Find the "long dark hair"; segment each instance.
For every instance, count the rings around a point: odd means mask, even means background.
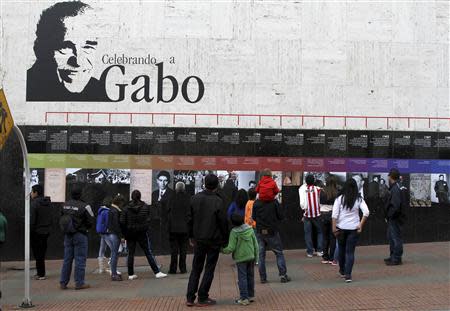
[[[346,208],[350,210],[352,209],[355,203],[360,197],[360,195],[356,181],[352,178],[351,178],[346,181],[346,182],[343,189],[342,200],[342,201],[344,208]]]
[[[131,195],[132,200],[135,204],[136,203],[140,202],[141,198],[141,192],[138,190],[134,190]]]
[[[239,209],[244,209],[248,200],[248,195],[246,190],[242,189],[240,189],[237,193],[235,201],[236,204]]]
[[[329,175],[326,179],[326,185],[324,188],[324,192],[328,201],[336,198],[338,193],[337,186],[337,180],[336,176],[332,175]]]

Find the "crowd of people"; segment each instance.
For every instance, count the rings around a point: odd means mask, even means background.
[[[141,192],[134,190],[129,201],[120,194],[113,198],[105,198],[102,206],[94,213],[92,207],[81,200],[82,188],[74,186],[71,190],[71,198],[63,205],[59,225],[64,234],[64,257],[60,279],[60,289],[67,289],[75,260],[74,278],[76,291],[90,287],[85,281],[85,273],[88,250],[88,231],[95,229],[100,236],[98,263],[98,273],[109,273],[112,281],[122,281],[122,274],[117,267],[120,249],[126,244],[128,250],[127,265],[127,276],[129,281],[138,278],[133,266],[137,243],[144,253],[149,265],[157,279],[168,277],[162,270],[153,253],[151,228],[152,210],[156,204],[166,210],[167,233],[171,251],[171,259],[168,274],[187,273],[186,255],[190,243],[193,249],[193,257],[186,295],[186,306],[207,306],[217,303],[208,294],[214,278],[214,272],[220,253],[231,254],[236,266],[240,296],[234,302],[240,305],[248,305],[255,300],[255,266],[257,265],[261,284],[268,283],[265,260],[267,249],[275,254],[279,280],[283,283],[291,282],[291,278],[288,274],[280,233],[281,222],[285,217],[282,207],[276,198],[280,190],[274,181],[270,169],[261,171],[259,182],[247,190],[221,188],[219,178],[211,173],[204,177],[204,190],[192,196],[186,192],[185,184],[180,181],[176,183],[175,190],[154,192],[151,206],[141,200]],[[369,216],[369,209],[354,178],[349,178],[341,189],[334,175],[328,176],[325,183],[317,181],[313,174],[308,174],[303,185],[299,189],[299,218],[303,223],[307,257],[319,256],[323,264],[338,265],[340,276],[347,282],[351,282],[357,241]],[[46,280],[45,257],[48,236],[52,228],[50,198],[44,196],[42,185],[33,185],[31,195],[31,245],[36,261],[36,280]],[[389,257],[384,260],[387,265],[401,265],[403,252],[401,229],[404,220],[403,211],[406,203],[399,183],[400,172],[392,168],[388,176],[390,188],[385,211],[390,247]],[[157,176],[162,184],[167,184],[171,178],[164,171]],[[105,255],[107,248],[111,255],[107,263]]]

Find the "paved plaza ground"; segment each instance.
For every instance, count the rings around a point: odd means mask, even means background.
[[[221,255],[210,295],[217,300],[217,305],[208,308],[218,310],[409,310],[450,310],[450,242],[445,242],[434,243],[406,244],[405,251],[404,265],[389,267],[384,265],[383,260],[388,250],[388,246],[366,246],[358,247],[356,253],[356,262],[353,274],[353,283],[347,284],[337,276],[337,267],[321,264],[319,258],[306,258],[304,250],[291,250],[285,252],[289,275],[293,278],[290,283],[283,284],[279,282],[273,254],[268,254],[267,259],[269,283],[260,285],[258,274],[256,278],[256,301],[249,306],[233,306],[233,299],[238,296],[235,266],[229,256]],[[69,283],[70,290],[60,290],[58,280],[61,262],[57,260],[47,262],[48,279],[44,281],[32,281],[32,299],[35,306],[34,310],[83,310],[109,311],[118,310],[192,310],[198,308],[189,308],[184,305],[186,288],[189,275],[171,275],[165,279],[157,280],[142,258],[137,259],[139,279],[133,281],[111,282],[107,275],[95,274],[96,260],[88,260],[86,280],[93,287],[87,290],[75,291],[73,282]],[[2,263],[1,281],[3,310],[15,310],[23,297],[23,271],[16,269],[21,267],[21,262]],[[159,256],[158,261],[163,264],[162,270],[166,271],[169,261],[169,256]],[[126,272],[124,258],[119,261],[121,271]],[[188,267],[192,258],[188,256]]]

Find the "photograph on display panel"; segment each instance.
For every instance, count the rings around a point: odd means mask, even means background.
[[[418,173],[410,174],[410,207],[431,207],[431,175],[429,174]]]
[[[198,171],[194,170],[174,170],[174,183],[173,181],[174,187],[177,182],[182,182],[185,184],[185,188],[186,192],[192,195],[196,194],[204,190],[204,179],[206,175],[210,174],[215,174],[215,171],[203,170]]]
[[[442,174],[431,174],[430,179],[431,177],[430,184],[431,187],[430,192],[430,198],[432,203],[445,204],[450,204],[450,198],[449,187],[448,183],[450,178],[450,174],[440,173]]]

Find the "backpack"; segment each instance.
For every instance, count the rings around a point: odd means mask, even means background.
[[[109,222],[109,212],[110,212],[109,208],[103,206],[99,209],[98,214],[96,221],[96,229],[97,233],[101,234],[105,234],[109,232],[108,228]]]
[[[60,219],[59,222],[60,227],[63,233],[67,233],[68,234],[77,232],[77,230],[75,228],[73,220],[71,215],[69,214],[63,214]]]

